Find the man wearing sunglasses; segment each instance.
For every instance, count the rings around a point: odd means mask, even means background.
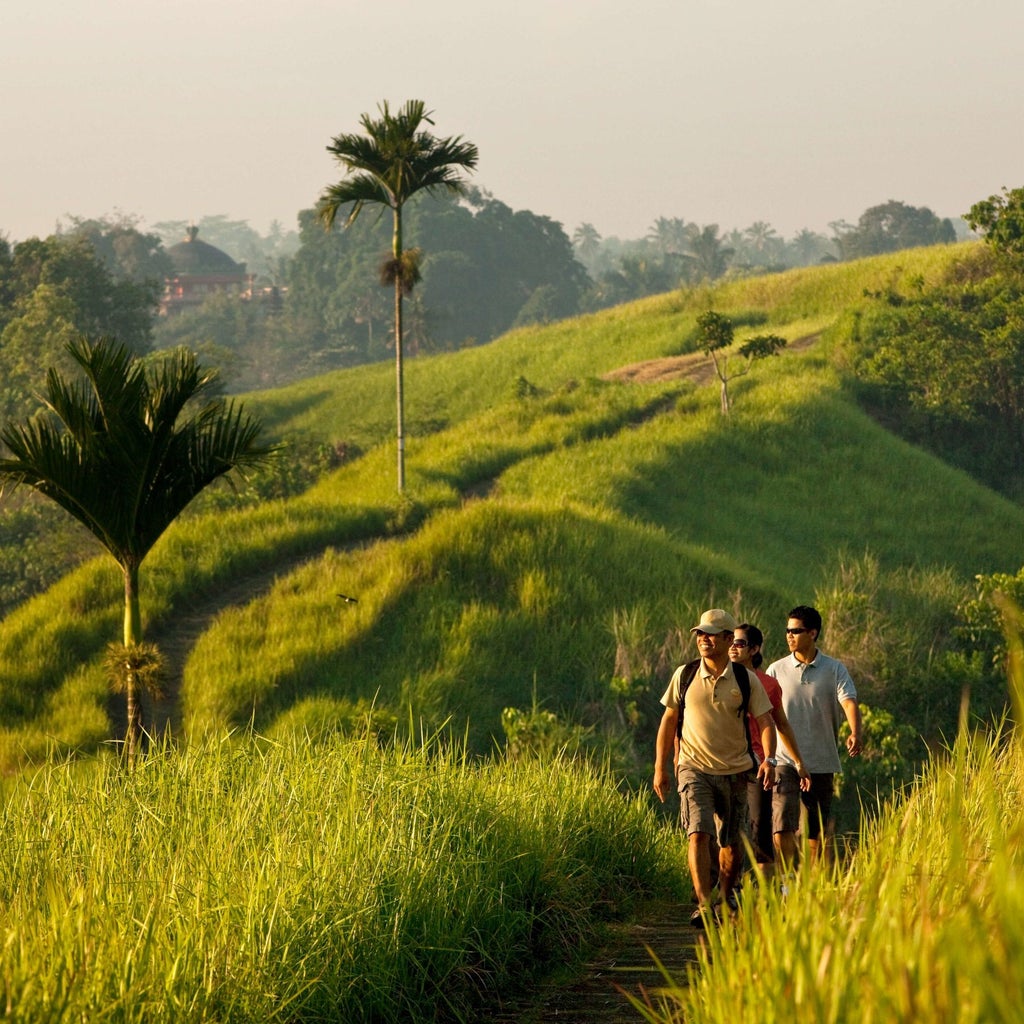
[[[654,790],[663,803],[674,780],[680,794],[680,819],[688,837],[688,864],[698,905],[690,923],[703,928],[718,913],[712,901],[711,864],[711,837],[718,836],[719,893],[731,911],[735,909],[734,887],[742,864],[743,836],[748,826],[747,785],[754,772],[766,789],[774,783],[776,736],[769,700],[757,675],[731,663],[728,652],[737,625],[734,617],[723,609],[709,609],[692,630],[700,658],[677,668],[661,701],[665,708],[657,736]],[[755,719],[767,757],[757,766],[749,743],[747,713]]]
[[[844,717],[851,728],[845,746],[850,757],[861,753],[862,724],[856,689],[848,671],[842,663],[822,653],[817,647],[822,625],[820,613],[812,606],[797,606],[789,612],[785,638],[791,654],[770,664],[766,672],[778,681],[782,691],[783,707],[799,746],[803,764],[812,782],[808,791],[801,791],[796,759],[783,740],[779,746],[779,761],[773,809],[774,840],[778,856],[789,865],[795,864],[801,804],[806,808],[808,846],[812,862],[829,855],[827,840],[834,789],[834,775],[842,770],[838,751],[838,734]]]

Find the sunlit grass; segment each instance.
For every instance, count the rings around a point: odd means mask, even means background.
[[[551,709],[576,713],[589,702],[606,700],[616,652],[612,624],[616,610],[640,605],[658,609],[654,618],[663,636],[709,592],[726,593],[730,571],[709,554],[681,549],[660,531],[620,518],[562,504],[490,500],[437,515],[415,535],[353,552],[332,552],[279,583],[266,597],[222,616],[199,642],[187,667],[184,700],[192,730],[243,724],[253,716],[262,729],[303,694],[350,701],[371,697],[386,706],[412,709],[435,726],[452,717],[457,732],[469,728],[473,748],[486,752],[501,735],[500,712],[535,689]],[[355,604],[338,599],[339,592],[359,598]],[[768,600],[752,586],[749,600]]]
[[[866,290],[876,291],[917,279],[936,280],[977,243],[910,250],[849,263],[824,265],[667,293],[545,326],[516,330],[487,345],[452,353],[409,359],[405,363],[407,428],[410,438],[461,422],[509,398],[520,376],[542,389],[558,389],[568,381],[600,376],[623,365],[696,350],[695,321],[698,314],[711,307],[734,316],[757,312],[767,318],[768,329],[794,339],[819,331],[834,321],[847,306],[861,300]],[[369,447],[394,434],[394,367],[385,362],[333,373],[272,391],[254,393],[246,398],[275,434],[345,440]],[[737,339],[750,332],[741,327]]]
[[[289,744],[215,742],[154,756],[133,774],[123,774],[113,761],[53,766],[6,788],[0,844],[0,1002],[9,1021],[213,1022],[410,1021],[468,1017],[514,977],[518,984],[555,952],[568,958],[603,918],[622,912],[656,886],[679,893],[678,851],[666,843],[642,802],[623,799],[608,778],[579,764],[472,763],[440,748],[380,752],[374,744],[305,737]]]

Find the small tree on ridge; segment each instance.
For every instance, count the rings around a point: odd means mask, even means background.
[[[734,327],[729,318],[712,310],[708,310],[697,317],[698,335],[704,354],[711,357],[715,371],[721,385],[721,413],[728,416],[731,408],[728,388],[728,381],[748,373],[754,360],[774,355],[788,343],[778,335],[759,335],[748,340],[738,350],[737,355],[744,360],[743,368],[728,373],[728,356],[724,350],[732,345],[734,337]]]

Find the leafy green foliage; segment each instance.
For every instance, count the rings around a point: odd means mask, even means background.
[[[745,375],[749,370],[753,361],[774,355],[787,344],[786,339],[774,334],[757,335],[745,341],[738,351],[738,356],[745,361],[740,369],[729,371],[728,356],[723,350],[732,345],[734,338],[734,326],[731,319],[711,309],[697,316],[698,343],[706,355],[710,355],[721,386],[721,410],[724,415],[728,415],[731,407],[728,385],[733,378]]]
[[[731,320],[726,316],[713,310],[709,310],[697,316],[697,322],[699,342],[705,354],[710,354],[732,344],[734,337],[734,328]]]
[[[28,492],[16,495],[5,495],[0,508],[0,619],[25,600],[51,586],[95,552],[93,537],[54,505]]]
[[[139,232],[134,219],[122,216],[117,218],[90,219],[72,218],[70,226],[61,232],[61,237],[86,239],[115,280],[127,280],[161,290],[167,277],[171,275],[173,268],[159,234]]]
[[[840,807],[848,811],[847,821],[838,820],[839,831],[855,831],[861,806],[876,811],[890,798],[913,780],[924,753],[923,746],[913,727],[900,720],[887,710],[873,707],[861,702],[862,732],[862,753],[856,757],[844,760],[843,772],[837,776],[837,795],[843,802]],[[842,749],[849,734],[849,724],[844,721],[840,730],[839,744]]]
[[[509,706],[501,712],[501,724],[505,737],[507,755],[515,760],[529,756],[549,759],[559,756],[573,758],[582,753],[588,736],[592,736],[593,730],[585,728],[578,723],[560,721],[556,714],[539,706],[535,701],[528,711]]]
[[[410,351],[425,353],[487,342],[513,326],[564,318],[576,314],[589,281],[559,224],[527,211],[515,211],[479,190],[469,188],[459,202],[442,196],[413,197],[406,206],[403,231],[410,244],[423,250],[422,282],[415,291],[425,316],[417,336],[410,339]],[[324,233],[309,210],[300,215],[302,245],[291,264],[286,316],[299,319],[316,333],[313,347],[332,354],[337,366],[383,359],[393,343],[389,324],[394,308],[375,282],[381,255],[390,245],[389,225],[378,219],[362,219],[341,232]]]
[[[1002,492],[1013,494],[1021,485],[1024,463],[1024,279],[1014,275],[995,275],[973,280],[968,271],[936,286],[887,291],[871,296],[845,327],[849,366],[861,386],[865,399],[910,439],[922,443]]]
[[[152,318],[155,311],[160,284],[151,279],[138,280],[114,273],[104,262],[87,236],[79,234],[27,240],[10,248],[5,241],[0,247],[0,381],[0,422],[23,418],[39,408],[35,394],[43,388],[47,371],[52,367],[68,371],[73,365],[65,353],[66,346],[81,334],[93,337],[117,335],[132,353],[141,355],[150,348]]]
[[[11,455],[0,460],[0,475],[9,482],[33,487],[81,521],[125,568],[137,568],[159,536],[201,489],[230,470],[263,461],[271,450],[257,445],[259,423],[228,404],[216,400],[187,413],[188,403],[200,399],[216,382],[216,373],[202,369],[190,351],[172,352],[148,377],[141,363],[123,346],[108,340],[94,344],[81,338],[68,349],[87,380],[71,382],[55,371],[48,373],[46,399],[52,417],[41,417],[22,425],[8,425],[0,434]]]
[[[1019,261],[1024,259],[1024,188],[1007,189],[1003,187],[1002,195],[996,194],[974,204],[966,215],[966,219],[972,230],[982,232],[988,244],[1003,255]]]
[[[962,604],[963,623],[958,632],[964,642],[987,653],[993,666],[1001,672],[1006,669],[1007,648],[1002,619],[993,598],[999,592],[1020,607],[1024,607],[1024,567],[1015,574],[1003,573],[984,574],[976,576],[976,595]]]
[[[142,635],[138,569],[155,542],[192,499],[213,481],[234,470],[262,462],[274,451],[257,443],[261,424],[227,402],[203,400],[216,383],[216,373],[202,369],[191,352],[177,350],[149,371],[126,347],[109,339],[93,343],[83,337],[68,346],[85,379],[69,382],[54,368],[48,372],[45,398],[48,412],[22,425],[6,425],[0,436],[10,455],[0,459],[0,480],[29,487],[53,501],[90,530],[122,569],[124,584],[123,652],[116,679],[123,682],[128,704],[128,758],[133,761],[143,729],[136,697],[142,682],[155,672],[152,653],[139,647]]]

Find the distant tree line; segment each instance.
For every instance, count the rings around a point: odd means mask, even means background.
[[[391,244],[387,219],[365,217],[348,229],[324,230],[312,208],[298,213],[298,232],[274,224],[264,237],[244,222],[217,215],[199,220],[200,235],[257,275],[253,302],[216,294],[195,309],[168,317],[157,316],[163,284],[172,269],[167,249],[185,237],[187,222],[162,222],[147,232],[131,217],[71,221],[50,237],[11,243],[0,233],[0,422],[26,411],[48,365],[62,367],[64,342],[77,335],[114,335],[139,356],[184,344],[221,368],[232,391],[271,386],[334,369],[388,358],[393,351],[391,297],[378,283],[378,269]],[[765,221],[728,232],[675,217],[659,217],[641,240],[603,239],[591,224],[582,224],[569,236],[559,223],[526,210],[515,211],[482,189],[469,189],[464,197],[420,196],[407,204],[407,245],[423,249],[422,280],[406,302],[406,343],[409,356],[486,343],[511,328],[547,322],[696,283],[955,240],[954,226],[926,209],[892,201],[867,210],[855,226],[836,221],[831,238],[805,229],[786,241]]]

